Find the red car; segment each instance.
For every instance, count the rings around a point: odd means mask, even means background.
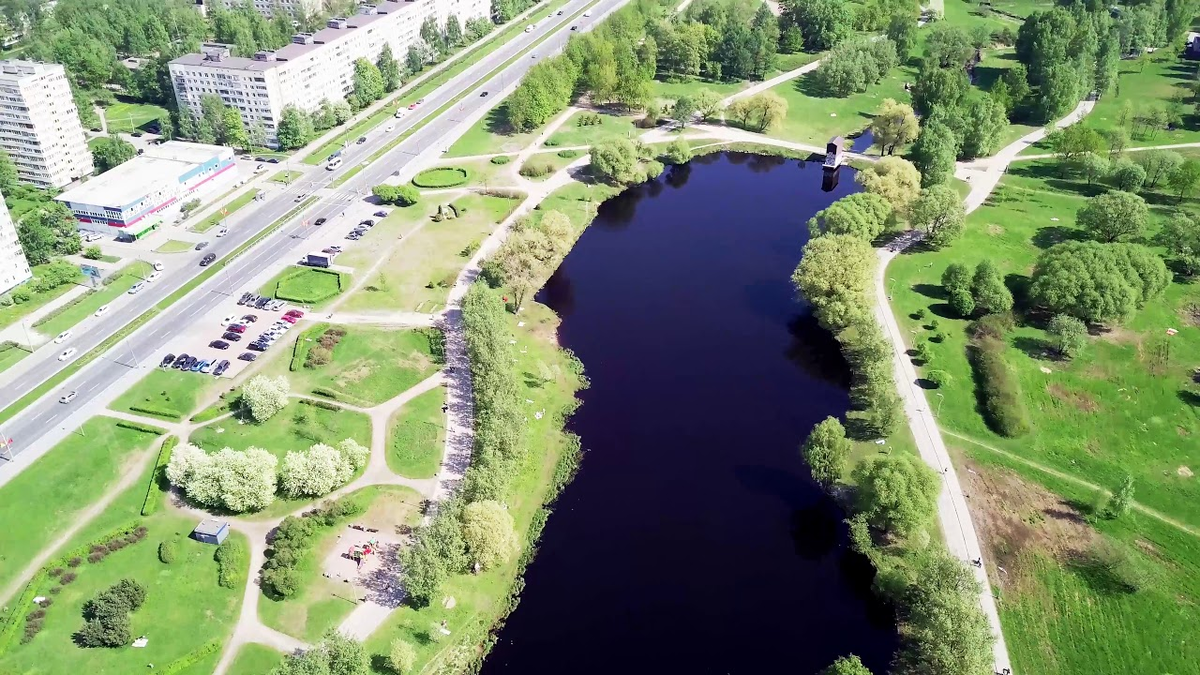
[[[414,110],[417,106],[416,102],[412,104],[411,103],[408,107],[409,110]]]
[[[244,333],[247,329],[245,325],[239,324],[231,324],[226,327],[226,331],[232,332],[239,333]]]
[[[299,310],[293,309],[286,312],[284,316],[288,316],[293,317],[297,319],[304,317],[304,312]]]
[[[287,315],[281,317],[281,320],[286,322],[290,324],[295,324],[298,318],[293,316]]]

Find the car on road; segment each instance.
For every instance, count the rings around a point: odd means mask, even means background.
[[[109,310],[110,306],[106,304],[98,308],[94,314],[95,317],[101,317],[105,315]]]
[[[207,266],[216,260],[216,255],[213,253],[209,253],[204,255],[200,261],[200,266],[205,267]]]
[[[231,342],[238,342],[242,340],[242,335],[236,332],[228,331],[222,335],[222,339]]]
[[[244,352],[238,356],[238,360],[252,362],[256,360],[257,354],[250,352]]]
[[[314,226],[320,226],[324,224],[325,223],[327,219],[323,217],[321,218],[317,218],[314,222]]]
[[[136,294],[140,292],[146,285],[145,281],[136,283],[126,292],[129,294]]]
[[[414,110],[417,106],[417,104],[415,103],[408,105],[408,110]]]
[[[481,98],[486,97],[489,95],[489,91],[485,90],[481,92],[480,95]]]
[[[258,317],[253,314],[246,314],[241,317],[241,322],[245,324],[248,323],[253,323],[257,321]]]
[[[425,103],[425,99],[423,98],[419,98],[416,103],[417,105],[421,105]]]
[[[77,353],[77,348],[72,347],[65,350],[59,355],[58,360],[60,361],[64,361],[71,358]]]
[[[198,251],[202,250],[208,246],[209,242],[206,240],[197,243],[194,250]]]
[[[56,344],[60,344],[64,342],[70,338],[73,334],[71,330],[67,330],[62,332],[55,337],[53,341]]]
[[[583,13],[583,17],[588,18],[592,17],[591,16],[591,12],[590,11],[586,11]]]
[[[571,25],[570,31],[576,31],[578,30],[578,26],[577,25],[573,25],[572,27]]]
[[[528,25],[524,32],[529,33],[533,31],[536,24],[530,26],[529,27]]]
[[[156,281],[157,279],[161,278],[162,274],[161,272],[156,271],[148,275],[145,281],[150,282]]]
[[[152,263],[153,270],[157,271],[162,271],[165,266],[161,261],[156,261]]]
[[[67,404],[73,401],[77,396],[79,392],[72,390],[60,397],[59,402],[63,404]]]
[[[530,55],[531,60],[532,59],[536,59],[537,58],[537,54],[536,52],[532,52]]]
[[[395,114],[394,113],[394,118],[398,119],[403,118],[404,114],[404,110],[397,110]]]
[[[361,136],[356,140],[356,144],[361,144],[359,145],[366,143],[367,139],[365,136]]]
[[[389,124],[385,129],[385,133],[389,133],[393,131],[395,127],[395,125],[393,124]]]
[[[560,16],[564,14],[564,12],[563,10],[559,10],[556,14]]]
[[[230,365],[230,360],[221,360],[214,369],[212,373],[215,377],[219,377],[227,370]]]
[[[208,346],[220,350],[225,350],[229,348],[229,343],[221,340],[215,340],[210,342]]]
[[[222,226],[218,231],[215,236],[218,237],[225,237],[229,230],[228,226]]]
[[[302,192],[298,193],[294,199],[294,202],[300,202],[304,200],[307,196],[307,194]]]
[[[373,215],[378,218],[382,218],[387,216],[388,212],[384,210],[376,211]]]
[[[164,368],[169,367],[172,365],[175,359],[175,355],[169,353],[165,355],[159,365]]]

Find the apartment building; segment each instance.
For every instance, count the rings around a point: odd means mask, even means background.
[[[0,295],[6,293],[32,277],[32,273],[18,238],[17,231],[4,202],[3,196],[0,194]]]
[[[0,60],[0,145],[9,155],[16,166],[19,180],[41,187],[61,187],[93,171],[92,159],[64,69],[62,65],[18,60]]]
[[[326,3],[322,0],[251,0],[251,6],[258,12],[268,17],[273,16],[275,11],[282,10],[297,18],[302,17],[314,16],[324,11]],[[229,10],[245,5],[245,0],[208,0],[208,4],[214,4],[219,3]]]
[[[352,92],[354,62],[362,57],[374,63],[385,45],[389,45],[396,58],[402,61],[410,45],[418,43],[421,24],[432,15],[442,25],[452,13],[464,24],[468,19],[489,16],[491,0],[414,0],[361,6],[357,15],[330,19],[323,30],[294,36],[292,43],[276,51],[259,52],[250,58],[232,56],[228,45],[206,44],[198,54],[184,55],[168,64],[179,109],[199,114],[201,97],[207,94],[217,94],[226,104],[239,110],[247,128],[259,122],[265,128],[269,146],[277,145],[276,129],[285,106],[294,105],[307,112],[317,109],[324,100],[344,99]]]

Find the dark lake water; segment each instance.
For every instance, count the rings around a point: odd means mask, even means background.
[[[832,191],[823,191],[821,164],[734,154],[704,157],[607,202],[539,297],[563,317],[559,340],[581,357],[592,383],[570,425],[587,451],[580,473],[556,504],[520,600],[484,667],[484,674],[611,675],[615,673],[810,674],[846,653],[857,653],[874,672],[884,672],[898,642],[893,617],[870,593],[871,567],[847,548],[843,515],[811,480],[797,449],[816,422],[847,411],[848,372],[835,344],[795,296],[789,279],[808,237],[805,223],[815,212],[858,188],[847,168]]]

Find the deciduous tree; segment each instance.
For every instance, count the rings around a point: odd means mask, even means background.
[[[912,163],[899,157],[889,156],[881,159],[856,174],[856,179],[867,191],[883,197],[901,215],[907,215],[909,207],[919,196],[921,188],[921,175]]]
[[[1056,314],[1050,321],[1047,327],[1047,333],[1051,336],[1054,349],[1062,357],[1068,359],[1072,358],[1079,354],[1087,344],[1088,331],[1086,325],[1077,318],[1063,314]]]
[[[942,122],[934,120],[925,124],[910,152],[912,160],[922,176],[922,185],[927,187],[944,183],[953,175],[958,148],[958,142],[953,132]]]
[[[821,672],[821,675],[872,675],[870,671],[864,666],[858,656],[851,654],[850,656],[840,657],[836,660],[828,667]]]
[[[1013,298],[1004,281],[999,271],[991,261],[985,260],[978,264],[972,279],[971,288],[971,294],[974,301],[975,310],[983,314],[999,314],[1011,311],[1013,306]]]
[[[1195,216],[1184,213],[1179,213],[1171,217],[1164,225],[1157,238],[1157,243],[1164,247],[1179,271],[1186,275],[1191,276],[1200,273],[1200,225]]]
[[[810,231],[814,236],[828,233],[853,235],[869,242],[881,234],[887,226],[892,215],[892,207],[886,200],[875,194],[867,192],[860,192],[839,199],[825,209],[817,213],[808,223]]]
[[[829,234],[811,239],[805,246],[800,263],[792,275],[793,282],[805,300],[812,304],[822,325],[835,332],[842,330],[856,320],[867,315],[870,304],[867,300],[867,294],[876,259],[874,252],[869,243],[858,237],[844,234]]]
[[[400,86],[402,82],[402,77],[401,68],[393,53],[389,44],[385,44],[382,49],[376,63],[379,72],[382,78],[385,91],[390,92],[397,90]]]
[[[916,228],[926,233],[925,242],[934,248],[940,248],[951,243],[963,233],[965,219],[965,212],[962,200],[954,189],[942,184],[922,189],[918,198],[911,207],[909,213],[909,221]]]
[[[473,560],[486,570],[508,561],[516,554],[519,544],[512,517],[504,505],[496,501],[486,500],[469,504],[463,509],[462,520],[462,537]]]
[[[1041,254],[1033,273],[1029,294],[1034,304],[1055,313],[1069,314],[1089,323],[1118,323],[1128,318],[1145,301],[1162,293],[1170,281],[1170,275],[1163,261],[1149,249],[1135,244],[1103,244],[1096,242],[1065,242],[1052,247]]]
[[[858,488],[855,499],[859,510],[873,526],[885,531],[908,536],[929,522],[934,515],[940,483],[938,476],[917,457],[902,452],[873,458],[857,465],[853,471],[853,479]]]
[[[846,437],[844,428],[836,418],[828,417],[813,428],[802,447],[802,454],[815,480],[828,489],[840,480],[846,469],[851,443]]]
[[[893,154],[898,147],[906,145],[917,139],[921,129],[911,105],[898,103],[893,99],[888,98],[883,101],[880,109],[872,120],[871,127],[876,142],[880,144],[882,154]]]
[[[1097,239],[1104,242],[1124,241],[1138,236],[1145,230],[1149,215],[1149,210],[1144,199],[1136,194],[1120,191],[1110,191],[1089,200],[1077,212],[1077,225],[1088,232]]]
[[[257,375],[249,380],[242,388],[241,403],[245,406],[253,420],[259,423],[265,422],[276,414],[287,405],[290,392],[290,387],[287,379],[282,376],[271,378],[261,375]]]
[[[1136,161],[1145,169],[1146,175],[1145,187],[1151,189],[1155,188],[1159,181],[1165,179],[1176,169],[1183,164],[1184,160],[1179,153],[1169,150],[1150,150],[1145,152],[1135,153]]]
[[[1200,182],[1200,161],[1193,159],[1187,159],[1168,174],[1167,183],[1172,191],[1180,201],[1191,196]]]
[[[283,107],[280,122],[277,129],[277,137],[280,147],[285,150],[297,149],[303,147],[311,140],[313,133],[312,121],[307,113],[292,105]]]
[[[99,173],[103,173],[137,156],[137,150],[132,144],[118,137],[101,137],[93,141],[90,145],[94,163]]]

